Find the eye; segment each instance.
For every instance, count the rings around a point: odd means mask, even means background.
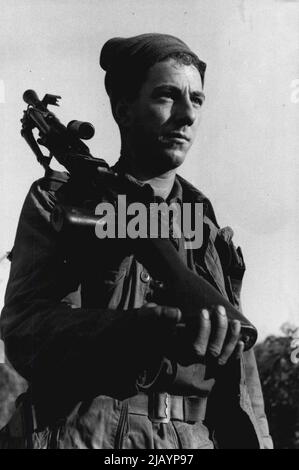
[[[162,90],[164,91],[160,91],[158,95],[159,98],[174,99],[174,93],[172,91],[168,90]]]
[[[203,105],[204,101],[203,97],[199,96],[193,96],[192,98],[192,102],[196,105],[201,107]]]
[[[161,88],[155,90],[153,94],[153,98],[159,100],[164,101],[162,100],[168,101],[172,100],[172,101],[176,99],[177,92],[171,88],[165,87]]]

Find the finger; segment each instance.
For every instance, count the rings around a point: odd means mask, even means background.
[[[209,345],[209,350],[211,354],[215,357],[219,356],[222,350],[223,346],[227,333],[228,325],[228,321],[225,309],[223,306],[218,306],[215,313],[214,317],[214,321],[212,320],[212,338]]]
[[[159,313],[159,318],[163,321],[169,322],[174,324],[179,323],[182,317],[182,314],[179,308],[173,307],[161,306],[157,306],[156,309]]]
[[[193,343],[193,350],[196,356],[201,358],[205,356],[207,349],[209,341],[211,330],[211,323],[209,311],[204,308],[196,318],[196,324],[194,325],[197,330],[197,334]]]
[[[243,341],[239,341],[236,348],[235,352],[235,356],[237,360],[240,360],[242,355],[244,351],[245,345]]]
[[[145,314],[151,317],[154,317],[160,321],[164,321],[172,323],[178,323],[181,319],[182,315],[180,310],[179,309],[175,307],[161,306],[154,303],[149,303],[145,305],[145,310],[148,312]]]
[[[157,304],[152,302],[151,303],[147,303],[143,305],[139,310],[138,308],[138,317],[144,319],[153,318],[151,317],[156,316],[155,309],[157,306]]]
[[[218,360],[219,365],[224,365],[235,350],[239,340],[241,329],[241,325],[240,321],[236,320],[235,320],[230,323],[229,328],[229,334],[228,334],[226,343],[224,345],[221,355]]]
[[[146,320],[152,322],[152,321],[166,324],[167,325],[176,325],[180,321],[182,317],[182,313],[178,308],[165,306],[161,306],[154,303],[148,303],[139,309],[139,317],[142,321]]]

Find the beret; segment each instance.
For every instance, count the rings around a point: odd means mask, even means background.
[[[186,53],[193,57],[200,74],[203,83],[206,66],[190,48],[180,39],[171,35],[155,33],[149,33],[127,38],[119,37],[112,38],[105,43],[100,54],[100,66],[106,71],[105,82],[106,90],[109,96],[117,89],[125,86],[130,82],[133,87],[149,68],[157,62],[161,61],[170,54],[175,53]]]

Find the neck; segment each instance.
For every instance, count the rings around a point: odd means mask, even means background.
[[[122,165],[126,172],[130,174],[140,181],[151,185],[154,191],[154,194],[163,198],[166,199],[170,193],[172,189],[174,182],[176,174],[176,169],[171,169],[162,173],[155,174],[152,168],[147,171],[145,168],[137,168],[137,166],[133,164],[134,160],[125,157],[126,153],[121,152],[121,157]]]
[[[174,182],[175,178],[176,175],[175,170],[171,170],[161,175],[157,176],[156,176],[144,181],[144,182],[149,183],[152,187],[156,196],[159,196],[165,199],[168,197],[173,187]]]

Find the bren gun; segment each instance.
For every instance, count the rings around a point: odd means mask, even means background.
[[[108,165],[104,160],[92,157],[87,146],[80,139],[90,139],[94,134],[94,128],[90,123],[73,120],[65,127],[52,112],[47,109],[48,105],[58,105],[59,96],[46,94],[41,102],[34,90],[26,90],[23,97],[28,106],[23,115],[21,133],[45,169],[48,167],[53,156],[72,174],[80,174],[81,178],[87,177],[94,186],[98,185],[117,194],[128,194],[136,193],[136,186],[132,191],[131,183],[110,170]],[[163,298],[167,300],[167,305],[178,307],[182,312],[182,321],[187,325],[202,308],[210,309],[218,305],[224,305],[229,320],[238,319],[241,323],[241,339],[244,343],[246,350],[250,349],[255,343],[257,339],[257,330],[242,313],[238,310],[201,276],[196,274],[185,265],[169,239],[148,237],[128,241],[132,246],[137,257],[154,278],[163,281],[164,288]],[[79,227],[86,229],[94,229],[99,219],[92,211],[80,208],[57,205],[52,214],[52,225],[57,232],[75,229]],[[44,156],[40,149],[39,144],[50,149],[50,156]],[[33,131],[36,127],[39,132],[39,140],[34,139]]]

